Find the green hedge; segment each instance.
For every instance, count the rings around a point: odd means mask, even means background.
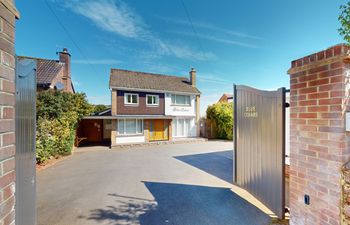
[[[206,113],[206,117],[214,122],[216,126],[216,138],[232,140],[233,138],[233,103],[220,102],[215,104],[208,106]]]
[[[53,157],[57,157],[71,154],[75,137],[75,131],[79,121],[83,116],[88,115],[92,112],[93,108],[87,101],[85,93],[75,93],[77,94],[53,91],[46,91],[37,93],[37,121],[36,144],[36,155],[37,163],[42,163]]]

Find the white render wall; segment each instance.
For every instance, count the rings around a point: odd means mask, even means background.
[[[188,116],[191,117],[193,116],[194,118],[196,115],[196,106],[195,99],[196,99],[195,95],[192,95],[190,96],[191,106],[173,106],[171,103],[171,94],[169,93],[165,93],[165,115],[184,117]]]
[[[116,144],[133,143],[141,143],[145,142],[145,137],[142,133],[142,135],[128,136],[117,136],[116,139]]]

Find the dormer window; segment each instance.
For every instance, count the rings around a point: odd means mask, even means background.
[[[127,105],[138,105],[139,103],[139,95],[137,94],[129,93],[125,93],[124,98],[124,104]]]

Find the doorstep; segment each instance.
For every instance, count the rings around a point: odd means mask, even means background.
[[[137,147],[142,147],[153,146],[171,144],[175,144],[192,143],[196,143],[205,142],[209,140],[207,138],[203,138],[197,137],[199,138],[174,138],[173,140],[167,141],[156,141],[141,143],[128,143],[118,144],[111,146],[111,149],[115,150],[116,149],[125,149]]]

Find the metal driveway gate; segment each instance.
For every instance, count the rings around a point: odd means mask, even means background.
[[[35,109],[36,95],[36,64],[34,60],[17,58],[16,61],[16,118],[16,153],[15,157],[16,165],[16,207],[16,215],[15,217],[16,225],[36,225],[36,176],[35,165],[36,165],[35,142],[36,137],[35,132],[36,108]]]
[[[285,115],[285,88],[281,88],[276,91],[268,91],[258,90],[250,87],[238,85],[234,85],[234,142],[235,146],[234,157],[235,161],[234,166],[234,175],[236,183],[256,197],[280,218],[284,218],[285,199],[284,178],[285,150],[285,131],[284,127]]]

